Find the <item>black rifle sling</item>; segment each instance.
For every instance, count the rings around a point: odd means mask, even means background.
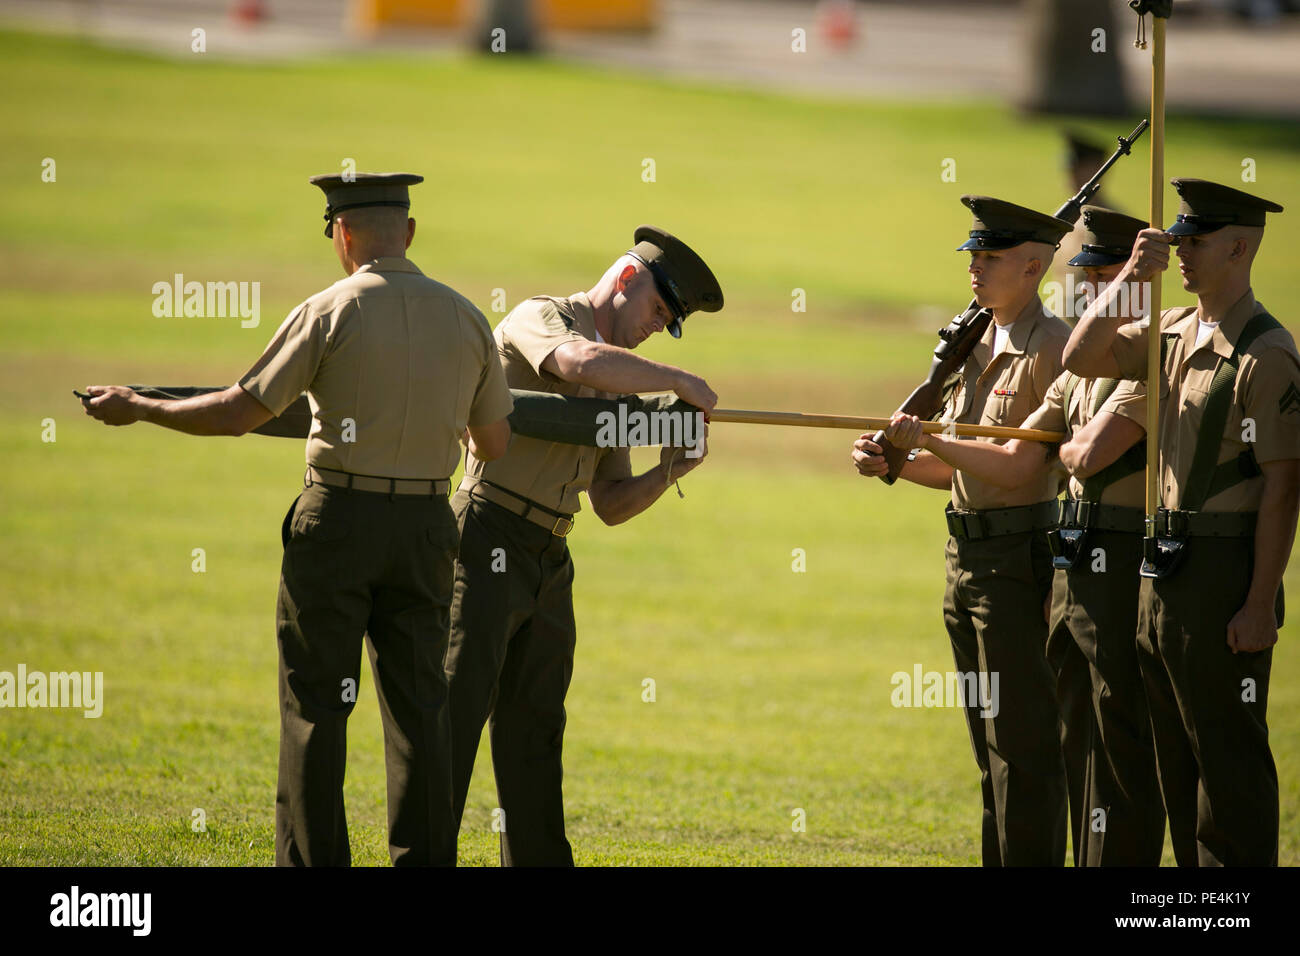
[[[1240,357],[1259,336],[1280,327],[1280,323],[1265,311],[1251,316],[1240,334],[1230,357],[1221,361],[1211,381],[1190,469],[1180,508],[1187,511],[1199,511],[1212,496],[1260,473],[1250,450],[1220,466],[1218,460],[1240,363]],[[1250,459],[1243,469],[1242,457]]]
[[[1062,404],[1063,412],[1066,422],[1066,428],[1068,433],[1068,428],[1070,405],[1075,388],[1082,380],[1079,376],[1073,373],[1067,372],[1067,377],[1062,394]]]
[[[1110,378],[1103,378],[1098,380],[1097,388],[1093,398],[1089,418],[1095,417],[1105,403],[1117,388],[1118,379]]]

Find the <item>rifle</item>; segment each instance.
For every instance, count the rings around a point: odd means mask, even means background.
[[[979,307],[973,298],[966,309],[938,332],[940,341],[933,353],[934,357],[927,377],[897,410],[927,420],[932,420],[941,412],[946,398],[945,387],[950,377],[959,373],[974,347],[981,339],[993,317],[991,310]],[[1143,119],[1128,137],[1118,137],[1117,149],[1079,191],[1054,213],[1055,217],[1072,224],[1078,221],[1083,205],[1087,204],[1099,188],[1102,177],[1120,157],[1129,154],[1133,144],[1149,126],[1149,120]],[[896,448],[885,440],[883,431],[877,431],[872,440],[881,447],[888,466],[888,474],[882,479],[889,485],[895,482],[906,460],[908,450]]]

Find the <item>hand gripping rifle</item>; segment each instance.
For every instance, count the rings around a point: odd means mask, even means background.
[[[951,376],[958,374],[975,345],[982,337],[993,317],[990,310],[981,308],[973,298],[966,309],[938,332],[940,341],[933,353],[934,357],[927,377],[897,410],[927,420],[933,420],[943,408],[946,397],[945,386]],[[1072,224],[1078,221],[1082,206],[1088,203],[1098,190],[1103,176],[1120,157],[1129,153],[1133,144],[1149,126],[1148,119],[1143,119],[1128,137],[1118,137],[1117,149],[1086,184],[1054,213],[1055,217]],[[883,478],[889,485],[895,482],[906,460],[908,450],[896,448],[885,440],[883,431],[877,431],[872,440],[881,446],[888,465],[888,474]]]

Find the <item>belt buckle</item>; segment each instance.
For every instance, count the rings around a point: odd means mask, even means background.
[[[555,536],[565,537],[572,530],[574,523],[574,519],[561,516],[557,516],[554,524],[551,530],[551,534]],[[562,522],[567,522],[567,527],[562,531],[558,530]]]
[[[1149,515],[1146,522],[1148,536],[1182,538],[1187,536],[1189,528],[1189,512],[1159,507],[1154,518]]]
[[[945,511],[945,517],[950,535],[960,541],[978,540],[985,537],[983,523],[983,515],[975,512],[960,511],[949,506]]]

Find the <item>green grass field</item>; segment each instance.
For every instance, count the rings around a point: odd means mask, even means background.
[[[953,252],[970,223],[956,197],[978,191],[1049,209],[1063,200],[1057,128],[982,102],[939,105],[834,102],[687,86],[548,63],[387,57],[252,67],[205,59],[159,60],[43,37],[0,32],[6,147],[0,154],[0,408],[0,669],[104,671],[103,717],[50,709],[0,711],[0,864],[270,864],[278,723],[273,618],[281,517],[301,484],[302,446],[272,438],[196,439],[145,426],[111,430],[85,419],[68,389],[98,382],[228,383],[244,372],[292,305],[339,276],[321,229],[322,197],[305,179],[354,157],[360,169],[411,169],[428,177],[413,193],[419,229],[411,258],[489,311],[495,288],[513,305],[528,294],[586,289],[646,220],[678,232],[715,264],[729,302],[721,316],[693,316],[680,343],[659,335],[643,352],[705,374],[726,405],[885,415],[922,374],[935,329],[968,298],[963,257]],[[566,744],[568,830],[579,864],[977,864],[979,779],[958,711],[891,707],[893,672],[952,669],[942,617],[943,494],[861,480],[847,463],[852,434],[717,425],[708,463],[642,518],[610,530],[584,512],[573,537],[579,641]],[[1300,210],[1300,134],[1295,127],[1169,118],[1169,173],[1233,181],[1245,156],[1257,161],[1257,192]],[[386,864],[381,733],[368,670],[363,672],[346,793],[356,863]],[[1282,792],[1282,863],[1300,863],[1300,655],[1292,622],[1275,653],[1270,720]],[[153,317],[151,285],[173,277],[261,282],[262,325],[244,330],[237,319]],[[1300,242],[1300,215],[1276,216],[1257,266],[1257,295],[1296,331],[1288,250]],[[484,741],[461,837],[462,864],[495,863],[494,788]],[[1132,210],[1144,208],[1145,148],[1115,171],[1109,192]],[[1132,126],[1080,123],[1109,139]],[[790,311],[792,289],[807,290],[807,313]],[[940,163],[956,158],[958,182],[941,182]],[[191,572],[192,549],[206,550],[206,573]],[[642,159],[656,160],[656,183],[642,182]],[[794,548],[806,550],[807,572],[791,571]],[[41,182],[44,158],[56,161],[57,181]],[[642,702],[643,679],[656,680],[656,702]],[[794,809],[806,811],[807,832],[792,832]],[[207,832],[191,831],[194,809],[205,811]]]

